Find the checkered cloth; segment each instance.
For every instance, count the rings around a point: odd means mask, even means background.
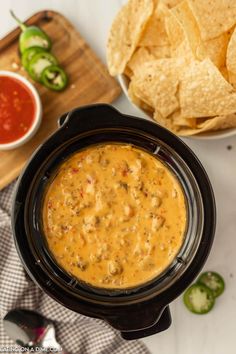
[[[126,341],[122,339],[119,333],[102,320],[94,319],[75,313],[56,302],[44,293],[29,279],[26,276],[19,259],[13,242],[10,221],[11,201],[14,183],[0,192],[0,293],[0,315],[1,319],[0,324],[0,348],[15,345],[4,332],[2,319],[10,309],[21,308],[36,310],[45,316],[53,320],[55,324],[57,337],[58,341],[61,345],[68,353],[85,354],[96,354],[100,353],[105,354],[148,354],[149,352],[143,343],[136,341]]]

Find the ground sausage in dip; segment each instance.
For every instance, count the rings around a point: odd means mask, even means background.
[[[151,280],[167,268],[176,256],[183,242],[187,219],[184,193],[177,179],[167,166],[147,152],[127,144],[111,144],[93,146],[76,153],[60,166],[55,177],[51,182],[45,194],[43,209],[43,226],[49,249],[60,266],[74,276],[94,286],[106,288],[126,288],[136,286]]]

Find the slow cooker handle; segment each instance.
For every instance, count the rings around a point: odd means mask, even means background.
[[[114,107],[108,104],[101,103],[91,104],[93,105],[82,106],[73,110],[69,112],[64,113],[58,120],[58,127],[61,128],[65,124],[70,128],[78,130],[79,132],[83,131],[87,131],[89,129],[93,129],[100,126],[98,116],[103,117],[103,122],[106,126],[107,123],[110,127],[111,120],[113,126],[115,125],[120,126],[120,121],[123,117],[123,119],[127,120],[127,116],[121,113]],[[83,121],[83,124],[78,124],[78,120]],[[92,123],[91,122],[91,117],[93,118]],[[131,118],[133,117],[129,116],[131,120]],[[87,118],[90,117],[90,119]]]
[[[161,332],[169,328],[172,322],[171,317],[169,306],[167,306],[164,310],[161,316],[157,322],[152,326],[145,329],[143,329],[135,331],[125,331],[127,332],[122,331],[121,334],[122,337],[127,340],[133,340],[142,338]]]
[[[58,127],[61,127],[65,121],[68,115],[68,113],[64,113],[60,118],[59,116],[58,123]]]
[[[122,337],[126,339],[136,339],[144,337],[166,330],[171,324],[171,317],[170,313],[169,306],[164,307],[160,308],[155,308],[155,304],[148,304],[150,305],[143,306],[137,305],[137,307],[116,314],[110,317],[105,318],[108,323],[113,327],[121,332]]]

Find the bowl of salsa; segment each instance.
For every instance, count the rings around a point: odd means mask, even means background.
[[[8,71],[0,71],[0,150],[8,150],[16,148],[24,144],[31,139],[38,129],[41,123],[42,115],[42,104],[38,92],[28,80],[19,74]]]

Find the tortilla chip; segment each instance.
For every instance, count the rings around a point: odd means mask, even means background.
[[[197,129],[180,129],[179,132],[180,135],[185,136],[195,135],[201,133],[212,131],[216,131],[220,130],[229,129],[235,127],[236,127],[236,114],[229,114],[231,115],[223,116],[217,116],[213,118],[208,119],[204,119],[206,120],[200,124],[199,124]]]
[[[142,64],[146,62],[155,60],[155,57],[151,54],[149,53],[148,49],[144,48],[145,47],[141,47],[137,49],[126,66],[134,73],[142,66]]]
[[[127,66],[126,67],[124,71],[124,73],[130,80],[132,78],[133,74],[132,70]]]
[[[219,36],[231,28],[236,22],[236,1],[234,0],[188,0],[188,3],[195,17],[199,27],[202,39],[205,40],[211,39]]]
[[[227,70],[233,74],[236,74],[236,28],[235,28],[230,39],[227,50],[226,58],[226,62]]]
[[[167,118],[167,119],[171,119],[174,125],[181,127],[185,127],[196,128],[197,124],[196,125],[197,119],[195,118],[189,118],[183,117],[180,110],[179,110],[175,112],[168,117]]]
[[[229,74],[226,67],[224,67],[226,66],[222,67],[219,69],[222,75],[226,81],[230,82],[229,79]]]
[[[195,18],[188,4],[187,0],[185,0],[171,10],[171,13],[176,16],[177,19],[183,28],[187,39],[191,48],[193,54],[195,58],[199,60],[203,60],[208,57],[210,58],[215,65],[219,68],[225,65],[227,46],[231,35],[231,31],[224,33],[216,38],[205,41],[202,41],[199,29]]]
[[[220,115],[227,115],[236,112],[236,92],[233,88],[223,77],[220,72],[209,59],[206,59],[201,62],[195,61],[187,66],[181,76],[181,80],[179,92],[179,96],[182,116],[186,117],[204,117]]]
[[[164,118],[157,109],[154,113],[153,117],[154,119],[158,124],[171,131],[177,133],[178,130],[178,126],[175,125],[171,119]]]
[[[227,71],[228,75],[228,80],[230,83],[234,88],[235,90],[236,88],[236,74],[234,73],[230,73],[232,72]]]
[[[180,3],[182,0],[160,0],[160,4],[163,4],[164,5],[168,8],[172,8]]]
[[[132,102],[140,108],[145,111],[149,114],[152,115],[152,114],[154,110],[153,108],[143,101],[138,97],[137,97],[133,88],[133,85],[131,80],[128,91],[128,94]]]
[[[150,107],[150,111],[154,111],[155,108],[154,107],[153,102],[146,92],[141,90],[139,86],[140,85],[137,85],[136,81],[133,76],[132,79],[129,85],[128,93],[129,97],[133,103],[137,103],[140,108],[142,107],[142,103],[144,103],[145,106]]]
[[[133,77],[132,82],[136,95],[142,100],[159,111],[163,117],[166,117],[179,108],[179,103],[176,94],[178,89],[179,79],[178,77],[180,68],[185,64],[184,60],[175,58],[171,59],[163,59],[152,61],[147,62],[142,65]]]
[[[165,28],[165,19],[168,10],[166,6],[158,3],[155,10],[150,18],[142,35],[140,41],[138,45],[141,46],[165,46],[169,45],[168,37]]]
[[[172,51],[175,51],[181,44],[185,39],[185,35],[183,30],[179,23],[174,15],[170,12],[170,16],[167,17],[165,21],[165,25],[167,33],[171,47]]]
[[[218,37],[208,40],[203,42],[208,56],[215,65],[219,68],[220,68],[226,64],[226,56],[228,44],[231,36],[232,31],[229,30]]]
[[[179,135],[179,132],[186,131],[186,132],[190,131],[195,130],[197,126],[196,121],[198,121],[194,118],[184,118],[181,116],[181,112],[179,110],[175,112],[168,117],[164,118],[157,109],[154,113],[153,117],[156,122],[167,129]]]
[[[197,23],[189,6],[188,5],[187,0],[183,1],[178,5],[169,11],[176,17],[176,18],[180,24],[184,32],[183,36],[188,42],[195,58],[201,60],[206,58],[206,51],[201,38],[199,29]]]
[[[170,47],[168,46],[151,46],[149,47],[139,47],[132,56],[126,67],[128,70],[132,72],[132,74],[140,68],[144,62],[152,61],[156,59],[158,59],[170,57]]]
[[[110,32],[108,40],[107,49],[107,59],[108,67],[110,74],[114,76],[123,72],[125,68],[127,63],[131,57],[139,41],[146,24],[148,20],[152,14],[153,10],[153,0],[129,0],[127,4],[123,6],[113,22]]]
[[[171,54],[170,46],[168,45],[166,46],[148,46],[147,49],[151,55],[152,55],[157,59],[170,58]]]
[[[127,65],[127,66],[132,72],[133,73],[138,70],[140,66],[141,67],[143,63],[157,59],[169,58],[170,56],[170,47],[168,46],[160,46],[162,47],[156,46],[153,46],[149,47],[140,47],[135,51]]]
[[[194,56],[186,36],[183,28],[180,23],[177,19],[175,15],[169,11],[170,15],[167,17],[165,22],[166,30],[170,42],[171,48],[171,53],[172,57],[183,57],[187,60],[191,60],[190,61],[194,60]]]

